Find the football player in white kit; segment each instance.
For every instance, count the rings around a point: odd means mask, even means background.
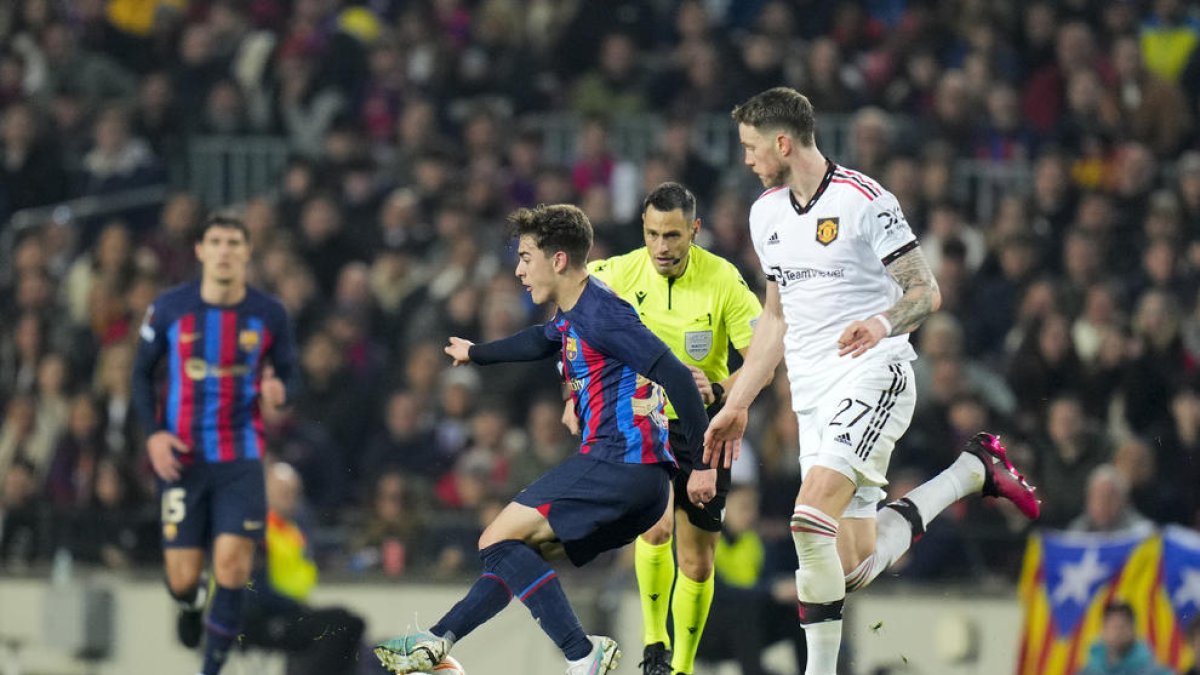
[[[800,563],[796,574],[800,616],[808,644],[807,675],[834,675],[841,641],[842,607],[846,592],[862,588],[899,558],[936,515],[955,501],[973,493],[1008,498],[1027,516],[1036,519],[1040,508],[1031,488],[1011,464],[996,437],[982,432],[970,440],[957,460],[939,475],[877,512],[892,448],[911,422],[915,400],[910,362],[916,357],[907,337],[940,305],[939,288],[895,197],[870,178],[826,159],[814,144],[814,109],[807,98],[791,88],[779,87],[758,94],[733,110],[747,165],[767,187],[750,211],[751,238],[768,280],[766,299],[739,379],[729,393],[726,406],[711,422],[705,440],[705,461],[732,463],[739,453],[749,406],[784,355],[800,431],[802,481],[790,527]]]

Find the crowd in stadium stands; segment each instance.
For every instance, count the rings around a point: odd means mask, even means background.
[[[914,485],[951,462],[962,441],[981,428],[1000,433],[1041,490],[1044,526],[1098,530],[1136,522],[1200,524],[1200,128],[1200,17],[1195,6],[1176,0],[945,1],[919,0],[663,0],[18,0],[0,3],[0,228],[13,236],[0,275],[0,568],[38,564],[64,545],[83,561],[121,568],[157,560],[158,532],[153,480],[130,408],[130,371],[138,324],[155,293],[194,276],[192,234],[208,208],[235,207],[250,227],[254,246],[253,283],[280,297],[295,321],[304,387],[288,410],[265,417],[271,454],[297,468],[306,490],[305,522],[325,568],[390,574],[471,572],[480,527],[523,484],[576,449],[561,422],[561,385],[551,362],[451,370],[441,347],[450,334],[488,341],[542,318],[515,280],[503,217],[513,207],[567,201],[583,206],[598,232],[597,256],[623,251],[641,242],[635,206],[645,190],[668,178],[682,181],[698,194],[706,247],[738,263],[752,287],[763,288],[745,229],[754,178],[735,161],[715,166],[694,149],[696,115],[726,115],[735,102],[775,84],[793,85],[811,98],[819,115],[850,115],[848,149],[834,160],[871,175],[896,194],[940,282],[944,308],[916,334],[918,410],[892,461],[895,486]],[[944,579],[984,573],[1013,579],[1026,525],[1002,504],[974,500],[939,518],[905,563],[907,578]],[[176,175],[194,138],[213,135],[286,137],[293,154],[273,188],[243,204],[201,204]],[[766,551],[782,538],[798,478],[796,423],[782,376],[754,406],[748,452],[734,479],[753,488]],[[57,212],[16,233],[8,218],[23,209],[165,183],[174,186],[162,208],[76,219]],[[1028,189],[1006,190],[982,216],[977,194],[953,189],[962,159],[1030,168]],[[613,151],[610,123],[625,113],[653,113],[665,122],[654,149],[634,161]],[[582,120],[572,158],[553,163],[534,119],[567,112]],[[1122,494],[1128,506],[1106,513],[1104,494]]]

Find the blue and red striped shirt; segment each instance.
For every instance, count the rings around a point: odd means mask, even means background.
[[[662,388],[644,375],[669,348],[641,322],[635,310],[600,281],[592,277],[577,303],[568,311],[559,311],[543,328],[546,340],[561,341],[561,355],[564,379],[571,388],[582,436],[580,452],[610,461],[629,463],[676,463],[668,443],[668,422],[664,412],[665,396]]]
[[[285,386],[293,383],[295,350],[286,312],[277,300],[251,287],[242,301],[233,306],[210,305],[201,298],[199,282],[188,283],[160,295],[150,307],[140,331],[141,338],[133,375],[133,397],[137,412],[148,433],[164,429],[179,437],[192,451],[180,457],[182,461],[213,463],[262,458],[263,436],[258,400],[264,359],[269,359]],[[157,365],[166,358],[165,392],[157,396]],[[156,411],[161,400],[161,415]]]

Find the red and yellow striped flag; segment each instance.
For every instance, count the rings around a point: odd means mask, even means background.
[[[1183,631],[1200,598],[1192,599],[1186,584],[1190,577],[1200,583],[1200,536],[1190,532],[1194,542],[1169,529],[1165,538],[1149,531],[1126,535],[1101,535],[1055,532],[1045,532],[1029,537],[1018,593],[1025,611],[1025,622],[1017,664],[1017,675],[1071,675],[1083,668],[1088,648],[1099,636],[1105,605],[1116,600],[1130,604],[1136,613],[1139,638],[1147,642],[1159,663],[1176,671],[1191,664],[1192,657],[1185,643]]]

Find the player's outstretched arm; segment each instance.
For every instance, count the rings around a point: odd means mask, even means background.
[[[469,341],[455,337],[451,337],[444,351],[454,359],[454,365],[464,365],[471,362],[481,365],[486,365],[503,362],[532,361],[550,357],[559,351],[562,343],[558,340],[551,341],[547,336],[544,325],[536,325],[523,330],[509,337],[483,344],[474,344]]]
[[[786,329],[778,287],[775,282],[769,282],[764,307],[754,331],[746,358],[732,387],[727,394],[725,406],[712,420],[705,436],[703,461],[714,464],[723,460],[724,466],[729,467],[740,453],[740,442],[745,430],[750,405],[764,386],[770,381],[783,355],[783,340]]]
[[[914,247],[887,265],[888,272],[903,290],[903,296],[890,308],[881,314],[851,323],[843,332],[838,341],[839,355],[858,357],[887,337],[905,334],[917,329],[925,319],[940,307],[941,297],[937,282],[920,248]]]

